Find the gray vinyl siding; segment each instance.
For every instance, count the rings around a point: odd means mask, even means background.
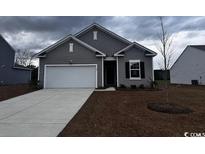
[[[97,73],[98,79],[97,77],[98,83],[97,82],[99,88],[100,87],[102,86],[102,58],[100,57],[96,57],[96,53],[79,44],[79,43],[73,40],[69,40],[51,51],[48,53],[47,54],[45,58],[40,58],[40,84],[43,88],[44,78],[44,66],[47,64],[70,64],[71,60],[72,62],[72,64],[97,64]],[[69,43],[74,43],[74,47],[73,45],[74,50],[71,54],[69,51]]]
[[[191,80],[198,80],[201,85],[205,85],[205,51],[200,50],[192,47],[187,47],[182,54],[175,63],[170,70],[170,77],[171,83],[178,84],[191,84]]]
[[[31,75],[31,71],[29,70],[25,70],[13,68],[9,67],[11,68],[7,68],[7,69],[2,71],[1,69],[0,74],[1,74],[0,77],[0,85],[7,85],[22,84],[28,84],[30,82],[31,78],[30,79]]]
[[[30,70],[26,70],[13,68],[14,64],[15,51],[13,49],[0,35],[0,85],[20,84],[25,84],[29,83],[31,75],[31,71]]]
[[[124,48],[129,44],[122,41],[111,36],[111,35],[104,32],[96,28],[94,28],[79,36],[78,39],[79,39],[88,44],[101,51],[107,55],[108,56],[113,56],[113,54],[120,50]],[[97,40],[93,40],[93,31],[98,31],[97,38]]]
[[[134,85],[138,86],[142,84],[147,87],[151,86],[150,85],[150,82],[153,78],[152,60],[152,57],[145,56],[145,52],[142,50],[135,47],[133,47],[124,53],[124,57],[118,57],[119,73],[119,84],[122,84],[128,87],[132,86],[130,85]],[[128,62],[130,61],[128,60],[139,60],[144,62],[145,68],[145,78],[140,80],[133,80],[126,78],[126,74],[125,63]]]

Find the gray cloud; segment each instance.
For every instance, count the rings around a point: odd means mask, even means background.
[[[74,17],[70,16],[72,17],[0,17],[0,33],[8,39],[10,43],[15,47],[13,48],[28,48],[31,50],[36,50],[36,51],[40,50],[50,44],[50,43],[55,41],[69,34],[71,34],[75,33],[84,27],[94,22],[97,22],[102,23],[106,17]]]
[[[146,42],[147,41],[150,46],[150,39],[153,43],[157,40],[157,36],[160,30],[159,23],[159,17],[138,16],[136,17],[131,16],[121,17],[123,16],[115,17],[110,16],[108,17],[104,16],[100,17],[96,16],[83,17],[79,16],[59,17],[45,17],[0,17],[0,32],[9,42],[14,48],[19,49],[28,49],[37,52],[41,50],[61,38],[69,34],[74,34],[85,27],[94,22],[96,22],[104,26],[118,34],[132,41]],[[176,40],[181,42],[176,45],[176,50],[181,50],[188,43],[205,42],[203,41],[204,37],[200,36],[200,31],[205,31],[205,17],[174,17],[170,16],[168,17],[164,17],[165,26],[170,33],[178,34],[182,35],[181,33],[184,32],[190,32],[183,35],[184,36],[180,36],[181,40]]]
[[[80,28],[95,21],[99,22],[105,17],[75,17],[69,16],[71,17],[0,17],[0,32],[4,32],[17,33],[21,31],[28,32],[46,33],[48,32],[52,34],[60,35],[65,33],[72,33],[79,29]]]
[[[75,33],[86,26],[94,22],[96,22],[105,26],[117,33],[131,40],[141,41],[147,39],[156,39],[159,31],[159,21],[158,17],[81,17],[72,16],[68,17],[0,17],[0,31],[3,35],[10,36],[10,40],[14,46],[21,47],[23,47],[35,49],[39,49],[53,41],[54,41],[71,33]],[[171,33],[176,33],[182,31],[199,31],[205,29],[205,17],[164,17],[165,25]],[[34,36],[34,38],[27,37],[27,39],[32,39],[32,44],[25,44],[31,42],[31,40],[25,40],[25,43],[21,42],[21,46],[17,44],[20,40],[23,41],[20,37],[25,37],[26,34]]]

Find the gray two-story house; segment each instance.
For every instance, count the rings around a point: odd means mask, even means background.
[[[31,78],[31,69],[18,65],[15,64],[15,51],[5,39],[0,35],[0,85],[6,85],[23,84],[27,84],[30,82]]]
[[[150,86],[150,83],[153,79],[153,58],[156,54],[155,52],[135,42],[132,42],[118,35],[98,24],[94,23],[74,35],[69,35],[43,50],[36,55],[39,59],[39,77],[40,85],[45,88],[92,88],[109,87],[111,86],[118,87],[123,85],[129,87],[132,85],[141,86],[139,85]]]

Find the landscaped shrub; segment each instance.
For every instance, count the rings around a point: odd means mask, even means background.
[[[29,85],[35,89],[42,89],[44,87],[40,86],[40,82],[38,81],[31,80],[30,82],[29,80]]]
[[[120,84],[120,88],[126,88],[126,86],[122,84]]]
[[[145,88],[144,84],[140,84],[139,87],[140,89],[144,89]]]
[[[155,81],[151,81],[150,83],[150,87],[153,88],[153,89],[158,87],[158,83]]]
[[[131,85],[131,87],[130,85],[131,89],[136,89],[138,87],[135,85]]]

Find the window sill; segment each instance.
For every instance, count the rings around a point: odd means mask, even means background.
[[[131,80],[141,80],[141,78],[128,78]]]

